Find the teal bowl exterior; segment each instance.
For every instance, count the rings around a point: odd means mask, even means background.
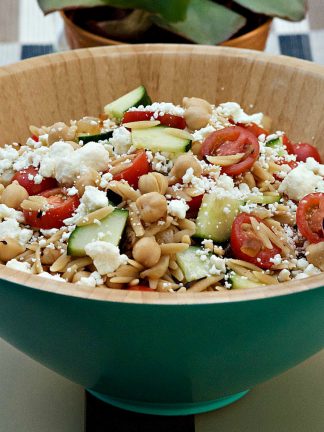
[[[2,280],[0,286],[0,333],[4,339],[33,358],[56,372],[94,392],[98,396],[116,405],[137,411],[164,414],[182,414],[202,412],[228,403],[243,395],[246,390],[292,367],[321,349],[324,342],[324,287],[297,293],[262,299],[209,304],[173,305],[142,304],[86,299],[39,290]]]

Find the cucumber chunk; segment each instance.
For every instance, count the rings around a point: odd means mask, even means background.
[[[199,238],[210,239],[216,242],[225,242],[230,238],[232,225],[235,218],[239,212],[239,208],[244,203],[240,200],[228,197],[219,197],[214,193],[204,195],[198,214],[196,221],[196,232],[195,236]],[[229,210],[224,211],[225,207]]]
[[[167,132],[170,128],[163,126],[157,126],[155,127],[139,129],[133,129],[131,133],[132,137],[132,143],[135,148],[142,149],[150,150],[154,152],[161,151],[161,152],[178,153],[185,152],[189,150],[191,146],[191,140],[186,138],[181,138],[171,134]]]
[[[254,203],[263,205],[272,204],[280,201],[281,197],[279,194],[275,196],[260,195],[258,196],[252,196],[246,201],[249,203]]]
[[[253,288],[261,286],[265,286],[265,284],[255,282],[251,281],[245,277],[239,275],[235,273],[232,275],[231,275],[229,279],[232,284],[232,289],[246,289]]]
[[[119,243],[127,221],[128,211],[121,209],[116,209],[110,214],[102,219],[100,225],[95,223],[83,226],[76,227],[69,237],[67,249],[67,254],[72,256],[79,257],[85,256],[86,254],[84,249],[87,244],[98,240],[105,241],[117,246]],[[100,233],[104,233],[103,237]]]
[[[208,258],[204,261],[201,260],[199,255],[197,255],[197,251],[202,249],[194,246],[190,246],[187,250],[176,254],[176,260],[184,275],[187,282],[189,282],[203,278],[211,274],[210,273],[209,270],[211,266],[210,261]]]
[[[274,139],[273,139],[267,142],[266,145],[266,146],[271,147],[283,146],[283,141],[281,137],[279,137]]]
[[[128,109],[132,107],[136,107],[140,105],[146,106],[151,104],[151,100],[147,93],[146,88],[142,85],[112,102],[108,104],[104,107],[104,112],[111,118],[116,118],[117,120],[121,120],[124,114]]]
[[[113,133],[112,129],[111,131],[105,132],[100,134],[90,135],[83,135],[78,137],[78,142],[82,141],[84,143],[82,144],[87,144],[89,142],[97,142],[101,141],[106,140],[112,137]]]

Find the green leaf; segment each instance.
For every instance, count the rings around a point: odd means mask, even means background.
[[[301,20],[305,17],[306,11],[306,0],[235,0],[235,2],[255,12],[264,14],[266,15],[279,17],[284,18],[295,21]]]
[[[168,0],[38,0],[39,5],[45,14],[52,11],[66,8],[87,7],[107,5],[122,8],[141,9],[153,13],[160,14],[165,20],[177,22],[184,19],[186,15],[186,11],[190,0],[172,0],[172,7]]]
[[[175,23],[169,23],[160,16],[153,17],[154,22],[158,25],[186,38],[191,41],[197,43],[214,45],[228,39],[240,29],[244,26],[246,22],[245,18],[231,10],[209,0],[191,0],[187,11],[187,15],[184,21],[180,21]]]

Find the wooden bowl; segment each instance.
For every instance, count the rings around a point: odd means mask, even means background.
[[[191,294],[148,293],[84,287],[61,283],[14,271],[1,265],[0,304],[0,334],[7,341],[48,367],[89,389],[104,400],[128,409],[163,414],[184,414],[201,412],[223,406],[241,397],[249,388],[290,368],[321,349],[324,341],[324,275],[270,287],[230,292]],[[29,124],[43,125],[99,113],[105,104],[143,82],[154,100],[180,102],[184,95],[204,97],[211,102],[238,101],[248,111],[261,111],[271,116],[277,129],[285,130],[292,139],[316,144],[324,156],[324,122],[322,112],[324,101],[324,68],[310,63],[285,57],[275,57],[251,51],[214,47],[174,45],[144,45],[87,49],[36,58],[0,69],[0,139],[2,144],[26,140]]]

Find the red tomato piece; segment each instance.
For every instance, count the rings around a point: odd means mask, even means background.
[[[301,143],[297,144],[293,144],[293,152],[297,157],[297,161],[301,161],[306,162],[307,157],[311,157],[314,158],[317,162],[321,163],[321,157],[316,147],[307,143]]]
[[[140,176],[147,174],[150,170],[150,165],[147,158],[145,151],[141,149],[138,153],[136,157],[133,161],[132,165],[114,176],[114,180],[120,180],[124,179],[132,186],[136,188],[138,187],[138,181]]]
[[[26,223],[34,228],[43,229],[61,228],[64,224],[63,221],[67,218],[71,217],[73,213],[79,205],[79,199],[77,195],[69,196],[63,188],[56,188],[54,189],[45,191],[38,195],[45,197],[47,200],[49,208],[44,212],[24,210],[24,214]]]
[[[198,214],[199,209],[201,205],[204,194],[193,197],[190,201],[188,201],[186,202],[189,207],[188,211],[187,209],[186,217],[189,218],[196,218]]]
[[[238,153],[244,153],[244,155],[240,161],[231,165],[222,168],[222,172],[228,175],[233,176],[243,173],[249,170],[259,156],[259,144],[257,139],[253,133],[239,126],[232,126],[210,133],[203,142],[200,152],[201,157],[204,157],[208,155],[217,156],[223,156],[234,155]]]
[[[294,146],[291,142],[287,136],[287,135],[284,134],[282,137],[282,141],[283,143],[286,147],[287,152],[290,154],[295,154],[294,147]]]
[[[177,115],[165,114],[163,115],[158,115],[156,119],[160,121],[162,125],[174,128],[183,129],[186,127],[186,123],[183,117]],[[122,123],[125,123],[139,121],[150,120],[155,112],[147,111],[130,111],[125,113],[123,118]]]
[[[127,290],[142,291],[147,291],[152,292],[157,291],[152,289],[147,286],[141,285],[137,285],[135,286],[129,286],[128,285]]]
[[[241,259],[254,264],[264,269],[271,269],[273,263],[269,260],[282,251],[276,246],[272,244],[272,249],[266,248],[261,240],[255,233],[251,225],[251,217],[253,217],[259,222],[263,221],[253,214],[241,213],[235,219],[232,226],[231,237],[230,242],[233,253],[236,258]]]
[[[57,181],[53,178],[45,178],[38,184],[34,183],[34,178],[38,173],[38,169],[30,165],[29,167],[20,171],[16,172],[11,181],[17,180],[19,184],[25,188],[30,195],[36,195],[46,190],[52,189],[57,187],[58,185]]]
[[[31,137],[34,141],[39,142],[39,138],[35,135],[31,135],[33,136]]]
[[[296,217],[297,223],[298,228],[300,232],[306,239],[312,243],[316,243],[324,241],[324,231],[323,227],[324,219],[324,193],[311,193],[303,198],[299,203],[297,209]]]
[[[254,123],[246,124],[237,123],[239,124],[237,125],[243,127],[254,135],[258,138],[259,136],[263,134],[267,136],[268,134],[269,136],[269,131],[261,127]]]

